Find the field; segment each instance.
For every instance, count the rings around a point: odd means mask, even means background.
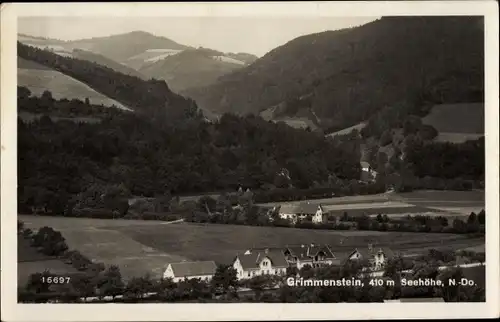
[[[409,193],[387,193],[374,195],[362,196],[337,197],[312,200],[306,200],[306,202],[317,204],[321,204],[325,210],[334,214],[341,214],[345,211],[352,216],[362,215],[364,213],[374,216],[380,213],[393,217],[420,214],[424,215],[437,216],[462,217],[468,215],[472,212],[478,212],[485,208],[484,191],[417,191]],[[273,207],[286,203],[280,202],[273,203],[258,204],[265,207]],[[294,201],[285,204],[296,204],[304,201]]]
[[[461,104],[443,104],[434,106],[429,114],[423,118],[423,123],[431,125],[438,130],[439,134],[436,140],[442,142],[460,143],[467,140],[476,139],[484,134],[484,103],[465,103]]]
[[[31,274],[48,270],[52,273],[65,275],[79,272],[71,266],[64,263],[60,260],[56,258],[44,255],[36,251],[35,248],[31,247],[28,241],[23,238],[18,238],[18,262],[17,266],[18,272],[18,284],[23,287],[28,281]]]
[[[327,136],[332,137],[336,136],[337,135],[343,135],[351,133],[352,131],[356,129],[356,130],[361,131],[366,125],[365,121],[355,125],[344,129],[339,131],[328,134]]]
[[[288,244],[325,243],[330,245],[339,259],[355,248],[366,247],[370,243],[380,246],[387,246],[406,255],[421,253],[431,248],[460,249],[484,246],[484,238],[469,238],[464,235],[425,233],[362,231],[336,231],[227,225],[182,223],[172,224],[150,221],[114,220],[31,216],[20,215],[26,226],[35,229],[45,225],[61,231],[71,249],[76,249],[93,259],[109,264],[119,265],[125,278],[149,273],[158,278],[168,263],[186,260],[213,260],[223,263],[229,263],[236,254],[253,247],[276,247]],[[416,204],[410,207],[426,207],[437,205],[445,209],[450,203],[456,207],[458,202],[476,203],[479,209],[483,207],[484,194],[480,192],[445,192],[424,191],[405,194],[392,194],[324,199],[325,205],[334,206],[358,207],[362,203],[380,204],[384,202],[411,202]]]
[[[36,96],[40,96],[45,90],[49,90],[55,99],[60,99],[65,98],[70,100],[75,99],[85,100],[85,98],[89,98],[89,100],[92,104],[110,106],[114,105],[117,107],[129,110],[124,105],[102,94],[97,92],[85,84],[71,77],[57,71],[49,69],[43,66],[22,59],[18,59],[18,86],[22,86],[26,87]]]

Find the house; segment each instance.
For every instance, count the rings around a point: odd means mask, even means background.
[[[214,275],[217,267],[214,261],[197,261],[195,262],[184,262],[172,263],[168,265],[163,275],[163,278],[172,278],[174,282],[178,282],[182,280],[187,279],[198,278],[204,281],[210,281]]]
[[[237,255],[233,262],[233,267],[237,272],[237,276],[238,280],[249,279],[255,276],[264,275],[285,275],[288,264],[284,255],[282,249],[265,249],[261,250],[255,249],[247,250],[245,253]]]
[[[322,223],[323,219],[324,209],[320,204],[316,204],[308,202],[304,202],[297,204],[285,204],[280,206],[279,213],[280,218],[289,220],[295,223],[299,220],[304,220],[310,218],[313,223]]]
[[[377,172],[371,167],[370,163],[369,163],[365,161],[361,161],[360,163],[361,169],[360,181],[365,182],[373,181],[376,177],[377,176]]]
[[[337,259],[328,245],[318,245],[314,244],[306,245],[302,244],[302,245],[291,246],[287,246],[284,251],[285,256],[287,261],[291,267],[295,267],[298,269],[300,269],[307,265],[314,267],[319,267],[329,265],[340,265],[341,261]]]
[[[382,270],[387,263],[389,259],[393,258],[394,254],[392,250],[386,247],[380,248],[375,248],[370,245],[369,244],[368,248],[356,249],[352,252],[345,258],[344,262],[351,260],[367,260],[372,270],[377,271]]]

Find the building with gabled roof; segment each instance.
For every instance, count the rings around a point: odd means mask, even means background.
[[[290,266],[297,267],[298,270],[307,265],[313,267],[319,267],[329,265],[340,265],[341,261],[337,259],[330,247],[327,245],[321,245],[312,243],[308,245],[292,245],[285,247],[284,254]]]
[[[182,280],[187,279],[198,278],[204,281],[208,281],[211,280],[215,273],[217,267],[214,261],[203,261],[189,262],[184,262],[172,263],[167,266],[162,278],[172,278],[174,282],[178,282]]]
[[[233,267],[237,272],[237,277],[239,280],[246,279],[261,275],[285,275],[288,264],[282,250],[283,249],[272,249],[248,250],[245,253],[237,255],[233,262]]]
[[[354,260],[367,260],[370,265],[371,269],[377,271],[383,269],[389,260],[395,257],[394,252],[390,248],[386,247],[373,247],[369,244],[367,248],[357,248],[346,256],[343,262],[344,265],[347,261]]]
[[[323,221],[324,208],[319,204],[308,202],[303,202],[299,203],[289,204],[284,204],[280,206],[279,210],[279,214],[280,218],[289,220],[295,223],[299,220],[303,220],[309,217],[313,223],[322,223]]]

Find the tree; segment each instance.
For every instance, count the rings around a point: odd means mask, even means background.
[[[478,216],[478,222],[482,225],[486,224],[485,223],[485,213],[484,209],[479,212],[477,218]]]
[[[226,293],[231,290],[235,291],[238,285],[237,272],[231,265],[218,265],[215,273],[211,281],[211,285],[212,289],[215,293]]]
[[[114,297],[122,293],[124,288],[124,284],[122,278],[119,267],[115,265],[111,265],[104,273],[98,284],[99,294],[102,296],[110,296]]]
[[[51,284],[46,281],[48,277],[54,277],[55,275],[56,274],[52,274],[49,270],[46,270],[42,273],[35,273],[30,275],[27,283],[25,287],[25,291],[33,292],[37,294],[40,293],[48,293]]]
[[[425,124],[421,126],[418,132],[418,134],[424,141],[433,140],[438,134],[438,132],[433,126]]]
[[[380,146],[382,147],[386,146],[391,143],[392,143],[392,133],[390,129],[386,129],[382,134],[380,138]]]
[[[32,242],[34,247],[40,247],[43,253],[50,256],[56,256],[61,254],[65,252],[68,248],[64,238],[60,232],[56,231],[49,227],[45,226],[40,228],[38,232],[33,236]]]
[[[73,276],[72,277],[70,281],[70,282],[75,291],[78,293],[79,297],[85,297],[83,298],[95,296],[96,290],[96,286],[95,282],[89,275],[85,274],[78,274]]]
[[[130,297],[135,298],[142,299],[145,294],[153,291],[154,284],[149,275],[146,275],[142,277],[135,277],[130,280],[127,284],[125,288],[125,294]]]

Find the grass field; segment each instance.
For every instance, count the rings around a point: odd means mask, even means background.
[[[380,246],[388,246],[397,251],[408,253],[420,253],[431,248],[449,248],[460,249],[484,244],[484,238],[470,239],[463,235],[365,231],[327,231],[301,229],[205,224],[161,224],[156,222],[124,220],[83,219],[56,217],[26,216],[21,214],[19,218],[24,221],[27,227],[36,228],[47,225],[61,231],[71,249],[78,250],[93,259],[109,264],[118,264],[125,279],[135,276],[149,273],[158,278],[168,263],[186,260],[215,260],[222,263],[229,263],[236,254],[253,247],[279,247],[287,244],[326,243],[330,245],[339,259],[356,247],[367,247],[368,242]]]
[[[26,227],[37,229],[43,226],[49,226],[61,231],[71,249],[78,250],[90,258],[108,264],[119,265],[125,279],[149,273],[158,278],[169,263],[185,260],[214,260],[224,263],[230,262],[236,254],[252,247],[277,247],[289,244],[324,243],[331,245],[333,252],[340,258],[357,247],[366,247],[370,243],[379,246],[387,246],[406,255],[422,253],[432,248],[459,249],[484,247],[485,238],[469,238],[465,235],[422,233],[364,231],[335,231],[283,228],[187,223],[171,224],[164,222],[132,220],[116,220],[19,215],[19,219],[25,222]],[[398,211],[405,215],[410,212],[429,210],[434,213],[457,216],[458,213],[445,209],[468,209],[473,206],[478,211],[484,208],[484,192],[478,191],[461,192],[447,191],[418,191],[404,194],[386,194],[323,199],[319,201],[326,207],[339,210],[345,208],[351,216],[355,211],[380,212],[385,213]]]
[[[92,104],[108,106],[116,105],[116,107],[129,110],[124,105],[94,90],[87,85],[75,79],[60,72],[46,68],[38,64],[21,59],[18,59],[18,86],[22,86],[26,87],[36,96],[40,96],[45,90],[49,90],[55,99],[60,99],[65,98],[70,100],[75,99],[85,100],[85,98],[89,98],[89,100]]]
[[[434,106],[429,114],[423,118],[423,123],[431,125],[438,130],[439,134],[435,140],[442,142],[462,143],[468,140],[476,139],[484,135],[484,103],[465,103],[461,104],[443,104]]]
[[[352,131],[356,129],[356,130],[360,131],[366,126],[366,122],[362,122],[360,123],[355,125],[341,130],[339,131],[328,134],[327,136],[332,137],[333,137],[337,135],[343,135],[351,133]]]
[[[485,207],[485,202],[484,191],[417,191],[409,193],[390,193],[362,196],[356,196],[338,197],[309,200],[305,201],[316,204],[321,204],[325,210],[337,214],[342,214],[345,210],[350,215],[359,215],[366,213],[370,215],[385,214],[389,216],[402,216],[419,214],[458,217],[469,215],[472,212],[478,212]],[[268,207],[272,207],[284,204],[296,204],[304,202],[304,201],[296,201],[294,202],[279,202],[258,204],[261,206]]]
[[[48,269],[51,273],[65,275],[79,272],[71,266],[64,263],[61,260],[54,257],[47,256],[41,253],[37,252],[35,248],[31,247],[29,241],[21,237],[18,237],[18,261],[17,265],[18,273],[18,285],[23,286],[28,282],[30,275],[43,272]]]

